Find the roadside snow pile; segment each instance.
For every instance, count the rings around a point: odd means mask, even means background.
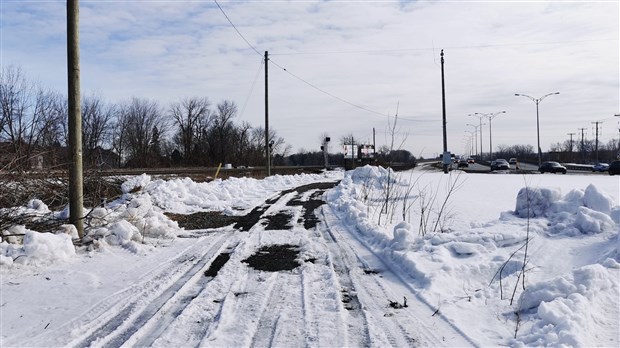
[[[614,205],[613,198],[597,189],[594,185],[590,184],[585,190],[573,189],[562,198],[560,189],[524,187],[520,190],[517,196],[515,214],[523,218],[536,218],[543,217],[549,220],[548,234],[555,235],[576,236],[582,234],[588,234],[612,231],[617,231],[620,218],[620,207]]]
[[[607,324],[605,318],[618,318],[618,295],[619,291],[618,268],[616,262],[616,268],[606,268],[599,264],[593,264],[575,269],[572,274],[564,275],[530,285],[522,294],[520,300],[520,305],[522,316],[531,322],[529,330],[524,330],[524,334],[519,336],[519,345],[534,346],[546,345],[579,347],[590,346],[597,341],[596,333],[600,331],[601,324]]]
[[[195,182],[189,178],[182,178],[170,180],[151,180],[150,176],[144,174],[131,179],[122,185],[123,192],[138,192],[147,194],[151,197],[153,204],[168,212],[188,214],[203,211],[221,211],[229,215],[243,215],[246,209],[250,209],[281,190],[315,182],[327,178],[341,176],[342,174],[334,171],[321,174],[274,175],[261,180],[252,178],[244,177],[239,178],[231,177],[225,180],[217,179],[210,182]]]
[[[0,265],[12,266],[14,263],[19,264],[40,266],[69,260],[75,253],[75,249],[70,235],[63,233],[56,234],[35,232],[27,229],[23,226],[17,226],[12,232],[23,234],[23,244],[14,244],[6,242],[0,243]]]
[[[347,172],[339,185],[328,193],[328,202],[358,236],[360,240],[388,263],[410,275],[409,281],[419,296],[451,321],[463,317],[463,313],[477,313],[478,320],[457,322],[473,337],[488,337],[482,322],[506,329],[504,344],[514,346],[572,346],[617,345],[619,312],[618,301],[620,270],[620,243],[619,228],[620,208],[609,195],[591,184],[584,189],[571,189],[563,196],[560,188],[522,188],[517,195],[515,211],[500,212],[498,219],[483,223],[455,224],[455,228],[446,233],[421,233],[420,228],[421,213],[429,214],[437,212],[445,194],[440,192],[433,200],[421,201],[422,196],[411,196],[407,203],[402,199],[391,202],[396,205],[393,224],[378,223],[377,214],[384,202],[378,198],[387,181],[388,170],[364,167]],[[444,176],[427,174],[413,182],[418,185],[428,182],[429,187],[440,187]],[[479,188],[485,182],[471,176],[467,180]],[[512,339],[516,322],[515,313],[519,313],[517,339]],[[527,273],[526,290],[522,290],[524,265]],[[526,257],[524,247],[529,235],[529,250]],[[399,175],[390,174],[390,179],[398,181]],[[466,203],[453,202],[461,208]],[[494,346],[498,342],[485,342]]]

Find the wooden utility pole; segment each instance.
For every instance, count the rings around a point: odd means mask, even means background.
[[[83,210],[83,182],[82,151],[82,127],[80,97],[81,99],[80,86],[79,40],[79,0],[67,0],[67,48],[68,80],[68,123],[69,127],[68,138],[70,153],[69,185],[70,223],[76,227],[79,237],[82,238],[84,233]]]
[[[268,114],[269,116],[268,107],[268,51],[265,51],[264,55],[265,75],[265,146],[266,162],[267,176],[271,176],[271,163],[270,159],[271,155],[270,147],[269,134],[269,119]]]
[[[596,121],[591,123],[596,125],[595,142],[595,157],[597,164],[599,161],[598,151],[599,133],[599,124],[603,122],[601,121]]]
[[[585,163],[585,152],[584,135],[584,131],[588,128],[579,128],[577,129],[581,131],[581,148],[582,158],[582,162]]]
[[[569,160],[573,161],[573,135],[576,135],[576,133],[568,133],[566,134],[570,136],[569,159]]]

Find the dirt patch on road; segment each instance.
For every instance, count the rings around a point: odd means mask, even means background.
[[[243,231],[248,231],[264,217],[267,221],[267,225],[266,229],[273,230],[287,230],[292,228],[292,216],[285,213],[280,213],[269,216],[263,216],[269,207],[285,195],[292,192],[297,192],[301,194],[310,190],[318,190],[311,195],[309,199],[303,201],[298,198],[294,199],[287,203],[288,206],[302,206],[303,210],[303,215],[297,223],[302,223],[303,218],[304,228],[309,229],[314,228],[319,221],[314,212],[317,208],[325,203],[320,197],[326,189],[333,188],[339,182],[320,182],[301,186],[283,191],[277,196],[267,200],[261,205],[256,207],[249,213],[243,216],[231,216],[225,215],[219,212],[200,212],[188,215],[167,213],[166,215],[172,220],[176,221],[181,227],[187,230],[213,229],[228,226],[234,224],[233,228]]]
[[[299,248],[293,245],[286,244],[282,245],[272,245],[263,247],[254,254],[241,262],[247,263],[251,267],[257,270],[268,271],[272,272],[292,270],[301,265],[297,259],[299,255]]]

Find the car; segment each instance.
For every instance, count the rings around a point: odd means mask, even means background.
[[[508,163],[512,165],[515,164],[516,166],[517,162],[517,159],[515,158],[510,158],[508,162],[510,162]]]
[[[498,170],[509,170],[510,168],[509,163],[504,159],[497,159],[491,162],[491,171]]]
[[[474,159],[470,157],[470,158],[467,159],[468,164],[474,164],[475,162],[475,160]]]
[[[458,168],[464,167],[468,167],[468,160],[464,158],[463,158],[459,160],[458,164]]]
[[[559,172],[565,175],[567,171],[566,167],[562,166],[560,163],[553,161],[545,161],[547,162],[543,162],[539,168],[540,173],[550,172],[551,173],[557,173]]]
[[[620,174],[620,160],[615,160],[617,161],[614,161],[609,164],[608,171],[609,175]]]
[[[608,170],[609,166],[609,164],[605,163],[596,163],[592,168],[592,172],[604,172]]]

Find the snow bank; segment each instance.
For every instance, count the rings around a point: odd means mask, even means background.
[[[618,219],[618,207],[614,207],[613,198],[599,190],[596,186],[590,184],[583,190],[573,189],[563,198],[559,189],[525,187],[520,190],[517,196],[515,215],[524,218],[539,218],[543,217],[549,219],[549,227],[547,232],[551,235],[558,235],[575,236],[581,234],[594,234],[618,230],[618,223],[613,221]]]
[[[75,249],[70,235],[63,233],[58,234],[46,233],[42,233],[25,229],[22,225],[19,227],[24,235],[23,240],[23,244],[12,244],[5,242],[0,243],[0,264],[5,265],[11,265],[14,263],[30,265],[35,265],[35,266],[67,261],[75,255]]]
[[[606,312],[606,306],[618,305],[619,281],[619,269],[608,269],[599,264],[593,264],[576,269],[569,275],[564,275],[548,280],[529,285],[520,298],[520,307],[522,311],[534,311],[533,324],[531,330],[518,338],[525,345],[537,345],[541,344],[559,346],[589,346],[594,338],[590,336],[592,332],[597,332],[602,313]]]

